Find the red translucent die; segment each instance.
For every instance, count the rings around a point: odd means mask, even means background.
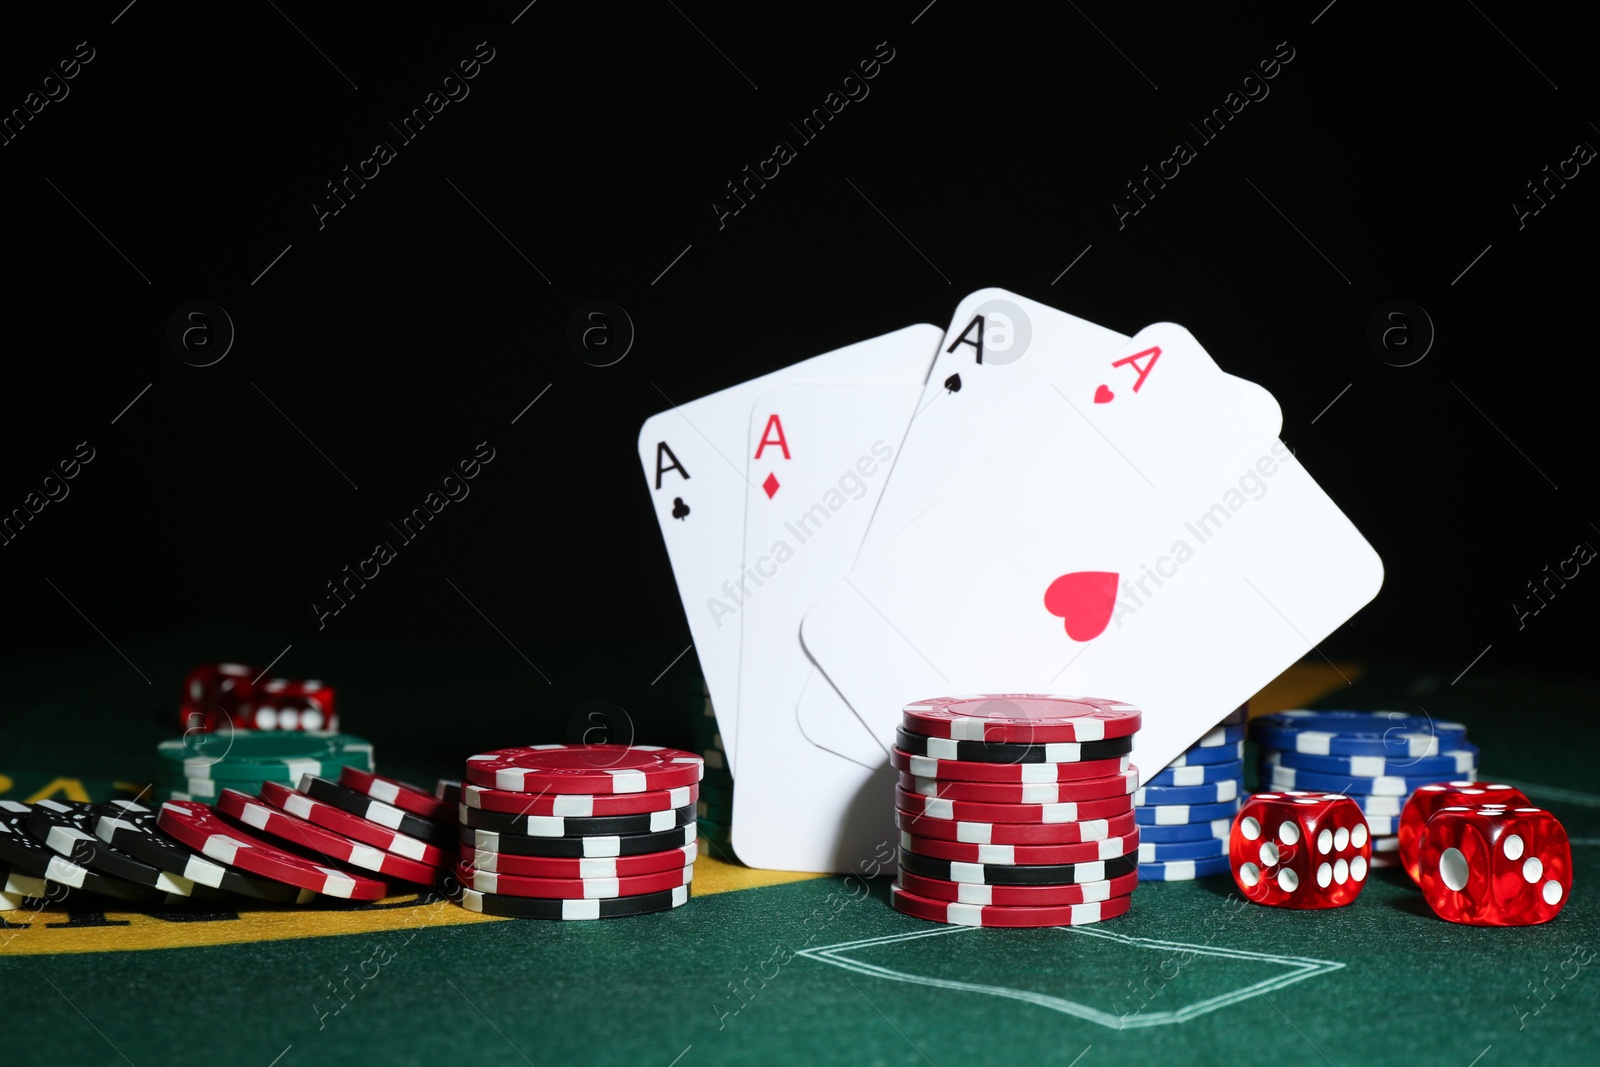
[[[234,716],[241,701],[249,697],[253,689],[251,681],[261,673],[258,669],[238,663],[214,663],[201,665],[191,670],[184,680],[179,712],[179,727],[184,730],[196,729],[207,732],[215,730],[222,720]]]
[[[1360,894],[1371,863],[1371,842],[1365,818],[1355,801],[1341,794],[1290,791],[1256,794],[1247,799],[1233,822],[1229,845],[1230,868],[1237,885],[1247,898],[1259,904],[1291,908],[1326,908],[1347,905]]]
[[[338,724],[333,687],[318,680],[270,679],[257,689],[250,700],[242,702],[239,708],[240,725],[245,728],[263,730],[335,730]]]
[[[1564,826],[1549,812],[1530,806],[1510,808],[1450,806],[1436,811],[1426,825],[1421,845],[1418,882],[1429,906],[1442,918],[1459,923],[1486,926],[1516,926],[1543,923],[1555,917],[1566,904],[1572,885],[1571,847]]]
[[[1475,807],[1488,805],[1502,807],[1530,807],[1528,798],[1512,786],[1491,782],[1451,781],[1419,787],[1407,802],[1402,812],[1398,830],[1399,850],[1402,864],[1413,881],[1419,881],[1420,844],[1428,819],[1441,808],[1451,806]]]

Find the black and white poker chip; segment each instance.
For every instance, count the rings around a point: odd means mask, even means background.
[[[94,833],[101,840],[165,872],[188,879],[197,886],[234,893],[273,903],[304,903],[316,898],[315,893],[248,874],[196,854],[161,831],[157,824],[157,812],[132,801],[114,800],[94,806]]]

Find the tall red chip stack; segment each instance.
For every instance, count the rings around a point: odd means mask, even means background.
[[[899,877],[890,894],[893,907],[914,917],[960,925],[1010,927],[1084,925],[1126,913],[1137,878],[1139,833],[1132,806],[1139,775],[1127,759],[1142,718],[1138,707],[1101,698],[1004,694],[924,700],[906,706],[890,761],[900,773],[896,818],[900,832]]]

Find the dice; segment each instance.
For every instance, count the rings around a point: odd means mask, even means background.
[[[258,669],[238,663],[212,663],[194,667],[185,678],[180,703],[179,723],[182,730],[214,731],[224,718],[233,718],[241,702],[249,697],[253,689],[251,681],[261,673]]]
[[[1539,808],[1454,805],[1440,808],[1427,820],[1421,840],[1418,883],[1428,904],[1441,918],[1462,924],[1485,926],[1520,926],[1549,922],[1563,909],[1570,894],[1572,878],[1571,846],[1564,827],[1552,814]]]
[[[261,685],[249,700],[241,702],[239,709],[240,725],[247,729],[268,730],[337,730],[338,724],[333,687],[319,681],[273,678]]]
[[[1371,842],[1365,818],[1355,801],[1341,794],[1290,791],[1254,794],[1244,803],[1231,828],[1229,851],[1230,867],[1237,885],[1247,898],[1262,905],[1304,909],[1337,907],[1348,904],[1360,894],[1370,865]]]
[[[1514,787],[1493,782],[1451,781],[1418,787],[1402,811],[1398,831],[1398,840],[1401,863],[1414,882],[1419,882],[1420,846],[1426,824],[1431,816],[1441,808],[1456,805],[1471,807],[1490,805],[1501,807],[1531,806],[1528,798]]]

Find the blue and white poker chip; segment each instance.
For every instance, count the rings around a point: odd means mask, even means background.
[[[1218,723],[1219,726],[1227,726],[1239,724],[1246,722],[1248,717],[1248,702],[1231,712]]]
[[[1237,743],[1205,748],[1192,748],[1168,764],[1167,769],[1181,768],[1190,766],[1242,761],[1244,756],[1244,745],[1242,740]]]
[[[1208,822],[1219,819],[1230,819],[1239,811],[1240,802],[1236,799],[1221,803],[1182,805],[1150,805],[1134,808],[1136,824],[1142,826],[1161,826]]]
[[[1227,855],[1230,841],[1224,838],[1210,838],[1202,840],[1161,844],[1141,840],[1138,851],[1139,863],[1169,862],[1175,860],[1207,859]]]
[[[1219,725],[1211,730],[1191,745],[1188,751],[1192,752],[1196,749],[1213,748],[1244,742],[1247,727],[1244,723],[1229,725]]]
[[[1194,860],[1178,860],[1139,864],[1137,870],[1141,881],[1165,881],[1186,880],[1229,873],[1229,858],[1226,854],[1214,857]]]
[[[1382,816],[1398,819],[1408,798],[1404,796],[1374,796],[1342,791],[1337,795],[1342,795],[1356,802],[1358,806],[1369,819],[1373,816]],[[1296,792],[1287,790],[1272,790],[1263,788],[1255,796],[1269,799],[1278,796],[1294,796]],[[1315,795],[1325,795],[1327,791],[1315,791]],[[1313,795],[1310,791],[1305,795]]]
[[[1235,799],[1241,794],[1241,782],[1236,779],[1226,779],[1215,783],[1184,786],[1148,785],[1133,792],[1133,802],[1134,806],[1181,804],[1179,805],[1218,803]]]
[[[1243,782],[1243,761],[1231,761],[1222,763],[1200,764],[1189,766],[1170,766],[1151,777],[1145,785],[1176,786],[1189,786],[1231,780]]]
[[[1349,775],[1323,774],[1280,766],[1262,765],[1262,785],[1279,790],[1301,790],[1305,791],[1404,797],[1423,785],[1434,784],[1444,780],[1434,775],[1411,777],[1392,776],[1364,777]],[[1464,772],[1469,780],[1475,771]]]
[[[1257,739],[1264,747],[1320,755],[1367,755],[1405,757],[1431,756],[1455,747],[1465,737],[1466,727],[1458,723],[1437,721],[1425,716],[1410,716],[1398,712],[1328,711],[1293,710],[1258,717],[1251,725]]]
[[[1232,816],[1207,822],[1166,825],[1144,825],[1139,827],[1141,842],[1157,843],[1188,842],[1216,839],[1228,839],[1231,832]]]
[[[1449,776],[1477,770],[1478,748],[1469,742],[1458,741],[1452,749],[1433,756],[1404,757],[1396,756],[1355,756],[1323,755],[1289,751],[1262,750],[1263,761],[1271,765],[1319,773],[1362,777],[1443,775]]]
[[[1398,835],[1399,818],[1393,816],[1369,814],[1364,812],[1364,818],[1368,826],[1369,832],[1373,837]]]

